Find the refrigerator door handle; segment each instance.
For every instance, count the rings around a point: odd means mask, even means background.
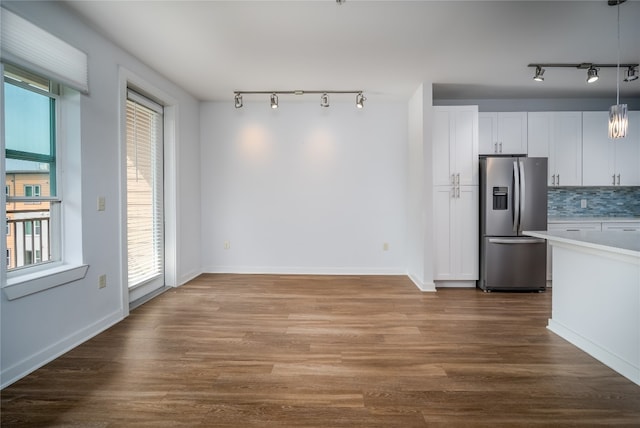
[[[524,161],[519,161],[520,169],[520,193],[521,191],[520,199],[520,220],[518,226],[518,231],[521,232],[522,226],[522,220],[523,222],[522,216],[526,213],[525,209],[526,209],[525,205],[526,199],[526,191],[525,174]]]
[[[514,239],[494,238],[489,238],[489,243],[502,244],[523,244],[544,243],[546,240],[539,238],[520,238]]]
[[[520,181],[518,163],[517,161],[513,161],[513,179],[514,187],[513,191],[514,197],[514,201],[512,205],[513,209],[513,231],[517,233],[518,232],[520,212]]]

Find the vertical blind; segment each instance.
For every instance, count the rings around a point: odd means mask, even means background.
[[[85,53],[67,43],[3,7],[0,10],[0,23],[1,57],[3,62],[8,62],[34,72],[48,77],[55,81],[84,93],[88,93],[88,59]]]
[[[163,184],[163,122],[162,107],[129,89],[126,106],[127,172],[128,284],[130,288],[143,284],[163,274],[164,270]]]

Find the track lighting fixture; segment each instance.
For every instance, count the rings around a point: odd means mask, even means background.
[[[638,68],[636,67],[628,67],[625,78],[624,79],[625,82],[630,82],[638,79]]]
[[[554,63],[533,63],[528,65],[528,67],[532,67],[536,69],[534,77],[534,80],[541,82],[545,80],[542,77],[547,68],[571,68],[587,70],[587,82],[591,83],[596,81],[599,78],[598,73],[601,68],[617,68],[618,64],[604,64],[582,63],[576,64]],[[628,82],[638,79],[638,73],[637,69],[639,65],[638,63],[619,64],[619,67],[627,67],[627,76],[624,80]]]
[[[329,107],[329,94],[356,94],[356,106],[359,108],[363,108],[363,104],[366,99],[361,90],[313,90],[309,91],[299,90],[295,90],[291,91],[234,91],[235,108],[243,108],[243,100],[242,95],[245,94],[262,95],[262,94],[270,96],[270,104],[272,109],[278,108],[278,96],[283,94],[288,95],[321,94],[321,101],[320,105],[323,107]]]
[[[543,77],[545,70],[545,69],[539,66],[536,67],[535,75],[532,79],[539,82],[543,82],[544,81],[544,77]]]
[[[319,104],[323,107],[329,107],[329,97],[327,93],[323,93],[321,97],[321,104]]]

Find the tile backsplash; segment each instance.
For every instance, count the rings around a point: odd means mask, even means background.
[[[556,188],[548,187],[548,217],[621,217],[640,216],[640,187],[564,187]],[[581,202],[584,198],[587,203],[587,208],[581,208]]]

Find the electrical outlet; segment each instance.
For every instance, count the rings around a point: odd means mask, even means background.
[[[230,241],[224,241],[224,248],[225,250],[229,250],[230,248]]]
[[[587,200],[585,199],[581,199],[581,208],[587,208]]]
[[[99,289],[105,288],[107,284],[106,275],[107,274],[102,274],[104,275],[100,275],[99,280]]]
[[[383,251],[388,251],[389,249],[389,244],[386,242],[384,242],[383,245]]]

